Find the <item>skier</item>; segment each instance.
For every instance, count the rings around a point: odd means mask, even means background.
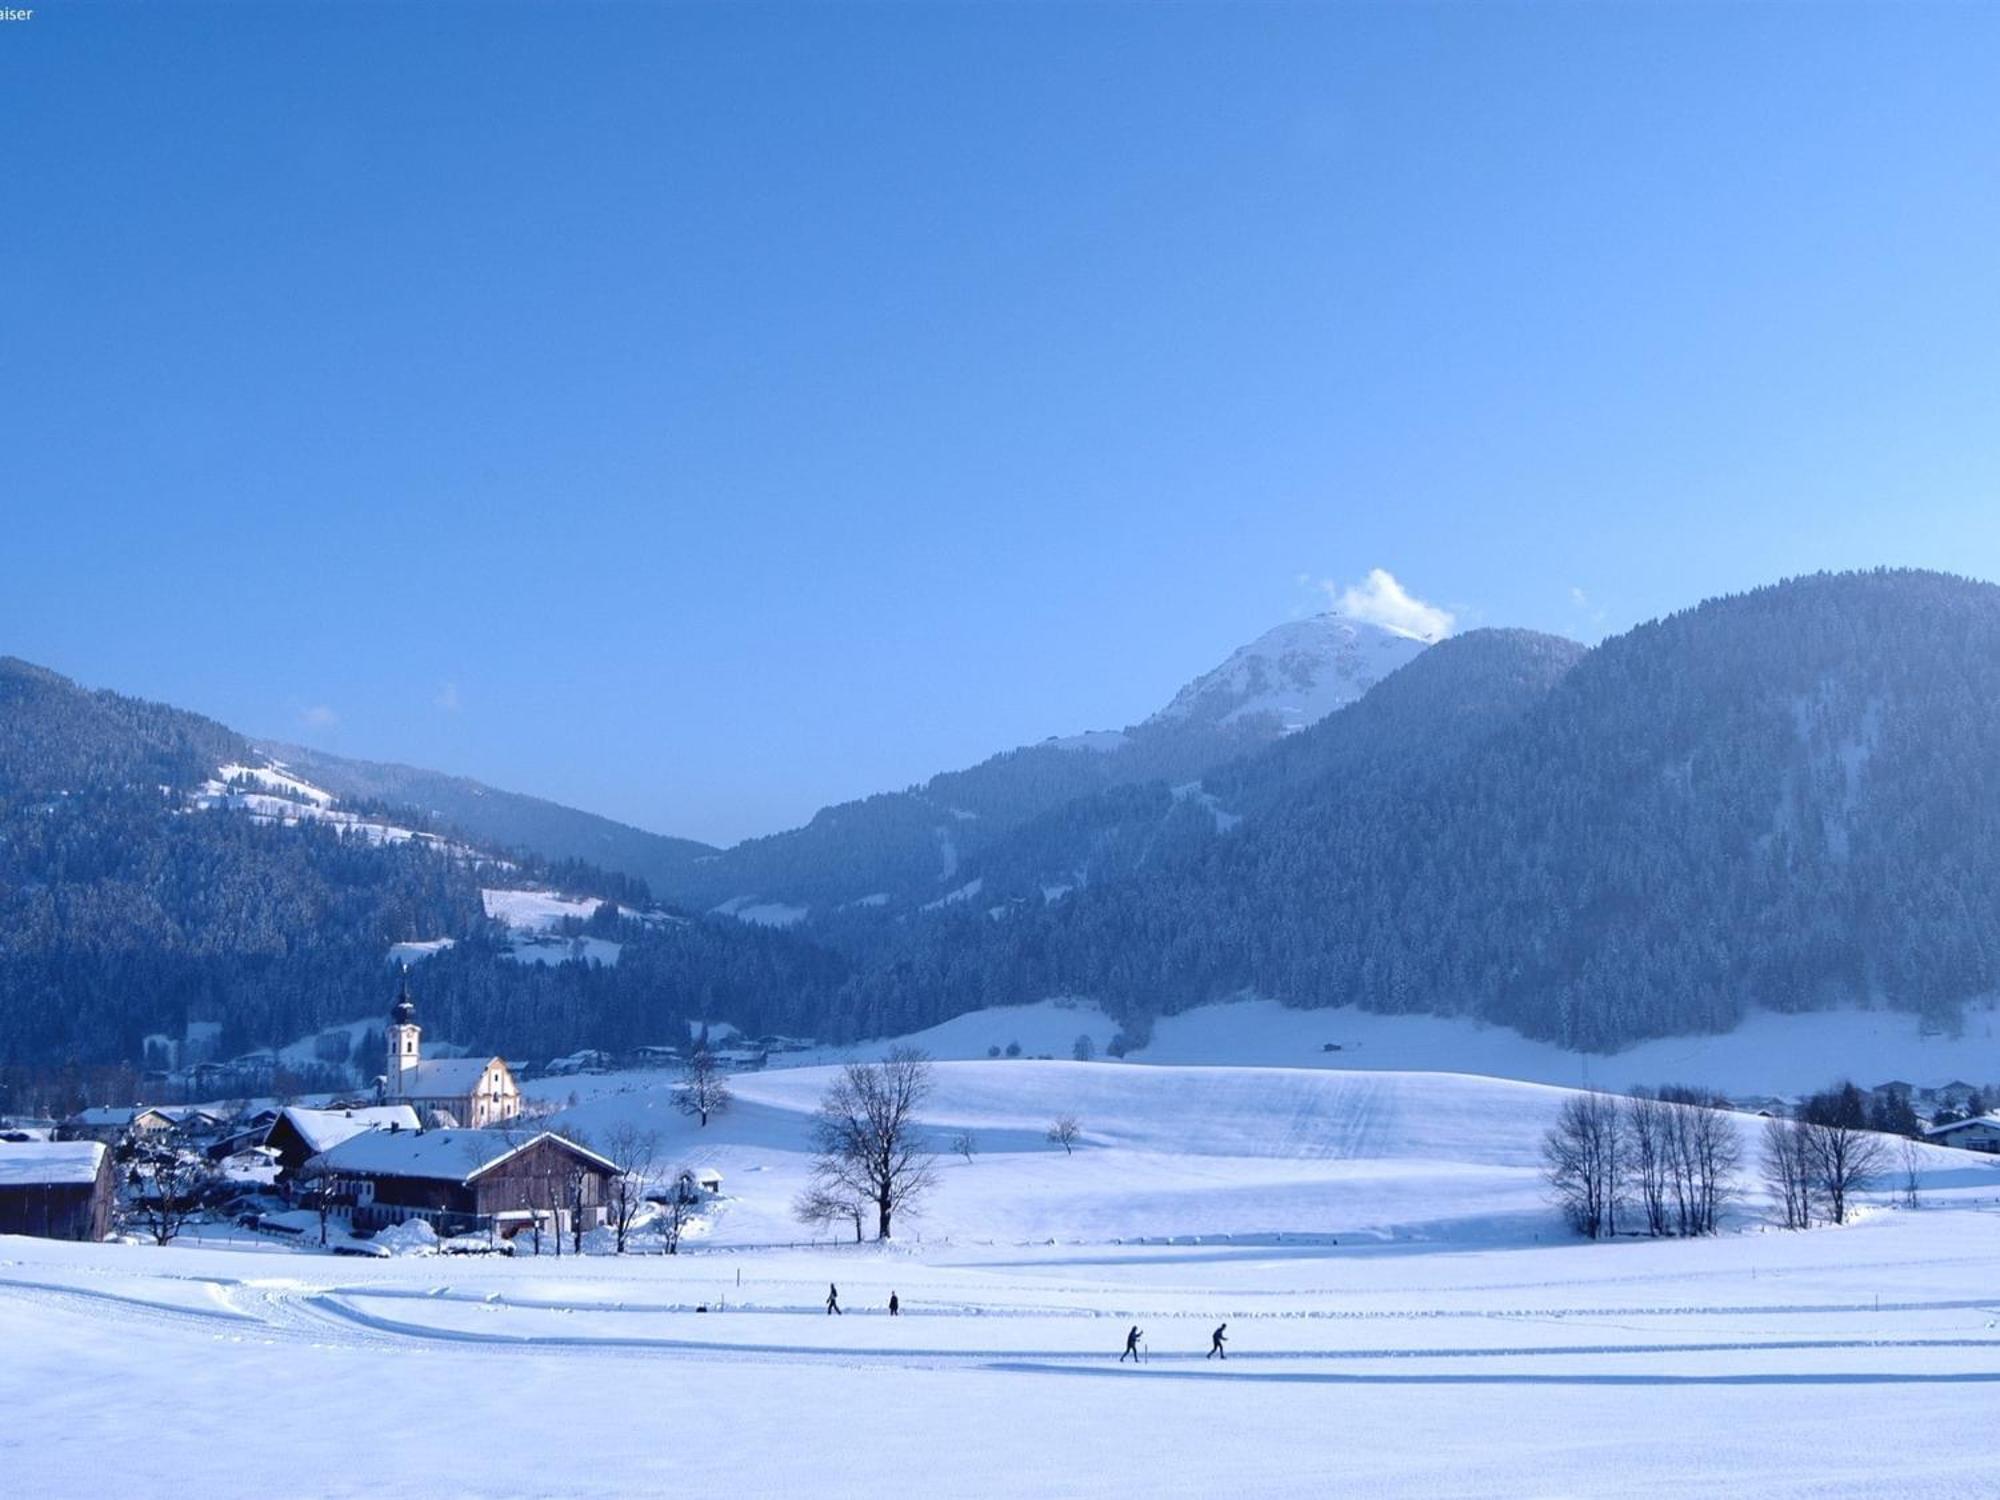
[[[1213,1333],[1211,1346],[1205,1358],[1219,1356],[1226,1360],[1226,1352],[1224,1351],[1226,1322],[1217,1328]]]
[[[1120,1356],[1119,1363],[1123,1363],[1127,1357],[1131,1357],[1135,1363],[1140,1361],[1139,1343],[1141,1335],[1140,1330],[1135,1324],[1128,1333],[1124,1351]]]
[[[899,1315],[899,1301],[896,1293],[892,1290],[888,1303],[888,1312],[891,1317],[895,1317]]]
[[[841,1310],[838,1304],[838,1297],[837,1286],[830,1284],[829,1293],[826,1303],[827,1315],[841,1314]]]

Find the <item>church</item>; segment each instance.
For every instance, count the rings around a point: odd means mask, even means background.
[[[519,1116],[522,1102],[518,1086],[507,1063],[500,1057],[424,1060],[421,1054],[421,1030],[408,989],[407,972],[386,1033],[386,1070],[378,1089],[382,1104],[411,1106],[425,1126],[480,1129],[505,1125]]]

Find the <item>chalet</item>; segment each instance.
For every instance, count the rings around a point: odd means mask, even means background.
[[[417,1131],[421,1125],[415,1108],[406,1104],[339,1110],[318,1110],[290,1107],[283,1110],[260,1143],[274,1151],[281,1178],[291,1178],[310,1159],[363,1132],[375,1129]]]
[[[424,1060],[421,1054],[421,1029],[416,1020],[406,976],[387,1031],[387,1066],[380,1092],[382,1104],[409,1104],[426,1124],[435,1123],[477,1130],[506,1123],[520,1115],[521,1101],[518,1085],[506,1061],[498,1057]]]
[[[103,1240],[111,1231],[116,1189],[110,1149],[97,1140],[0,1144],[0,1233],[75,1240]]]
[[[1986,1114],[1949,1124],[1933,1127],[1925,1132],[1924,1139],[1931,1144],[1987,1153],[2000,1153],[2000,1116]]]
[[[164,1111],[156,1108],[135,1106],[131,1107],[94,1107],[83,1110],[63,1121],[56,1131],[58,1139],[64,1141],[96,1141],[115,1146],[130,1137],[169,1132],[176,1128],[176,1122]]]
[[[412,1219],[422,1219],[443,1236],[489,1230],[508,1236],[537,1222],[559,1233],[602,1225],[610,1187],[621,1171],[616,1164],[550,1131],[526,1136],[498,1130],[458,1129],[420,1132],[372,1130],[350,1137],[320,1157],[315,1169],[330,1174],[357,1230],[372,1231]]]
[[[682,1057],[681,1048],[668,1044],[646,1044],[635,1048],[633,1055],[634,1064],[643,1067],[666,1067],[679,1063]]]

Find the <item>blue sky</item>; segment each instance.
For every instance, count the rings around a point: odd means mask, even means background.
[[[464,772],[669,831],[725,841],[1048,734],[1136,720],[1238,644],[1380,567],[1466,624],[1522,624],[1592,638],[1711,595],[1818,568],[1905,562],[2000,578],[2000,13],[1989,7],[1420,6],[106,6],[56,2],[0,30],[0,647],[87,681],[200,709],[247,731]]]

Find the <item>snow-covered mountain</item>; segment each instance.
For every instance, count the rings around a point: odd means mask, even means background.
[[[1019,828],[1087,798],[1129,786],[1194,787],[1209,770],[1312,726],[1421,654],[1427,640],[1336,613],[1285,623],[1261,635],[1183,687],[1167,706],[1134,726],[1069,734],[1003,753],[967,769],[941,774],[916,787],[822,810],[806,827],[762,838],[648,877],[656,890],[692,907],[742,913],[781,910],[797,921],[845,910],[862,918],[930,907],[966,882],[959,868],[1002,844]]]
[[[1328,613],[1279,625],[1233,653],[1225,662],[1192,681],[1147,723],[1161,725],[1195,722],[1218,726],[1247,725],[1266,720],[1281,733],[1294,733],[1357,699],[1373,685],[1417,656],[1432,641],[1337,613]]]

